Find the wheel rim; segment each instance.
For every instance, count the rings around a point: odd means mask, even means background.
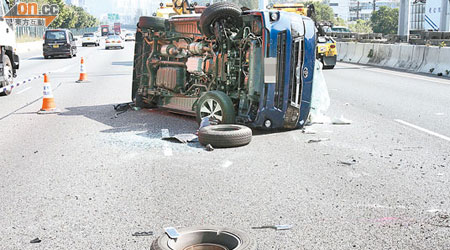
[[[4,68],[4,75],[6,82],[5,81],[5,86],[7,86],[11,84],[12,84],[13,80],[13,70],[11,65],[9,64],[11,63],[5,63]]]
[[[215,119],[222,123],[223,119],[223,113],[221,105],[216,100],[212,99],[207,99],[206,101],[201,104],[200,111],[200,115],[202,119],[206,117]]]

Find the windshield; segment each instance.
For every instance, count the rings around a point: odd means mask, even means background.
[[[120,39],[120,37],[116,35],[112,35],[114,36],[108,36],[108,39],[114,40],[115,39]]]
[[[125,35],[127,36],[133,36],[133,34],[132,33],[128,33],[128,34]]]
[[[87,33],[82,36],[84,37],[94,37],[94,34],[92,33]]]
[[[59,40],[66,40],[66,32],[64,31],[47,31],[46,34],[45,39],[48,40],[54,41]]]

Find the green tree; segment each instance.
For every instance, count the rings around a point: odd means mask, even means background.
[[[389,34],[393,34],[397,33],[398,27],[398,23],[399,11],[397,8],[393,9],[385,6],[381,6],[380,9],[372,13],[371,20],[370,18],[371,21],[373,32],[378,33]]]
[[[333,23],[335,26],[347,26],[347,22],[343,19],[339,17],[337,17]]]
[[[316,1],[307,1],[306,3],[305,1],[305,6],[309,6],[309,5],[313,4],[315,9],[315,13],[312,17],[313,20],[317,22],[327,21],[328,22],[334,22],[335,18],[334,19],[334,14],[333,10],[329,5]]]
[[[357,20],[356,23],[352,24],[349,25],[349,29],[353,32],[358,33],[373,33],[373,31],[371,25],[369,21],[365,21],[360,19],[361,20]]]

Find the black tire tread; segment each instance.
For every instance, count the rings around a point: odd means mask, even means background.
[[[4,64],[5,62],[6,64],[7,60],[12,67],[12,63],[11,60],[8,55],[5,54],[4,57],[5,57],[3,61]],[[9,91],[4,92],[0,92],[0,96],[6,96],[11,94],[12,90],[11,88]],[[12,82],[11,84],[13,84]],[[1,84],[0,86],[1,88]]]
[[[237,147],[246,145],[250,143],[252,138],[252,132],[250,128],[244,126],[238,125],[217,125],[215,126],[210,126],[203,128],[199,131],[199,140],[202,145],[206,145],[210,144],[214,147],[220,148],[233,147]],[[224,127],[228,127],[230,126],[239,128],[239,130],[224,131],[220,131],[216,130],[219,126]]]
[[[226,2],[219,2],[211,5],[204,10],[200,18],[200,22],[199,23],[201,32],[206,36],[211,38],[215,34],[211,31],[210,26],[215,20],[229,16],[234,17],[237,26],[242,26],[242,20],[240,16],[242,12],[240,7],[234,3]]]

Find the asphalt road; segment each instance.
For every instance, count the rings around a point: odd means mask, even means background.
[[[49,70],[56,103],[63,113],[57,115],[36,115],[41,106],[42,83],[38,80],[14,90],[12,95],[0,98],[0,204],[0,245],[2,249],[148,249],[155,237],[132,237],[134,232],[153,231],[159,236],[167,226],[182,227],[201,225],[219,225],[244,230],[257,242],[260,249],[450,249],[450,141],[445,139],[450,135],[449,125],[450,115],[450,81],[383,69],[340,64],[333,70],[325,71],[333,105],[327,114],[331,118],[343,116],[353,121],[351,125],[316,124],[309,127],[316,134],[304,134],[300,130],[275,133],[255,132],[252,143],[245,147],[207,152],[197,143],[186,145],[161,141],[162,131],[168,129],[170,134],[194,133],[198,127],[194,119],[157,110],[130,111],[116,116],[113,105],[130,101],[133,44],[128,42],[125,50],[105,51],[103,47],[80,48],[78,58],[45,60],[36,53],[23,62],[19,80]],[[90,83],[77,83],[80,55],[85,57]],[[251,227],[278,224],[293,225],[288,231],[256,230]],[[306,143],[311,139],[328,138],[321,143]],[[37,236],[42,243],[29,244]]]

